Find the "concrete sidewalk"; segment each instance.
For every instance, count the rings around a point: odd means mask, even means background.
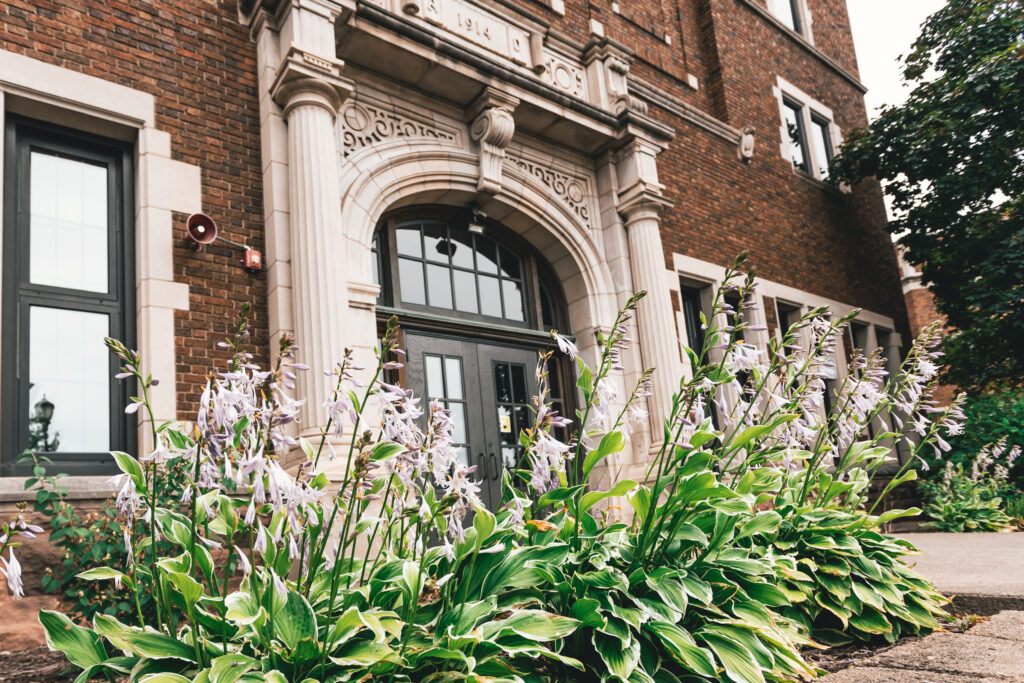
[[[936,633],[921,639],[915,639],[862,661],[855,666],[819,679],[825,683],[958,683],[1012,681],[1024,681],[1024,612],[1005,611],[974,627],[964,634]]]
[[[948,596],[956,596],[955,605],[958,611],[982,614],[992,614],[999,610],[1008,609],[1024,610],[1024,533],[902,533],[898,535],[916,545],[925,554],[904,558],[920,573],[933,582],[938,590]]]

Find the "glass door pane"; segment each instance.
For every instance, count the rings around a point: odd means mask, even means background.
[[[110,333],[109,314],[37,306],[29,306],[29,342],[28,439],[29,447],[37,451],[83,453],[110,451],[110,356],[103,339]]]

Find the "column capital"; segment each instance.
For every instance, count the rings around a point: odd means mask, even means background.
[[[662,195],[663,185],[637,180],[634,184],[619,193],[619,201],[618,210],[623,217],[627,228],[638,220],[649,219],[657,220],[664,210],[672,206],[672,202]]]
[[[292,109],[302,104],[320,106],[328,110],[333,118],[346,98],[354,91],[354,83],[340,74],[345,63],[336,59],[328,59],[304,50],[296,46],[292,46],[278,68],[274,81],[270,88],[271,97],[282,107],[286,118]]]
[[[488,85],[467,110],[467,118],[470,122],[469,131],[471,139],[479,145],[479,170],[478,189],[493,194],[500,192],[502,188],[502,170],[506,149],[514,136],[515,126],[513,114],[520,101],[518,98]]]

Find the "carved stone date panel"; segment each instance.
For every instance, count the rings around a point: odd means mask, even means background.
[[[528,70],[531,75],[573,96],[587,99],[587,83],[583,66],[579,61],[546,45],[542,29],[514,21],[489,8],[478,5],[470,0],[367,0],[377,5],[416,19],[466,41]]]
[[[530,53],[530,36],[528,32],[503,20],[492,14],[461,0],[421,0],[421,15],[423,19],[467,40],[529,68],[533,66]]]

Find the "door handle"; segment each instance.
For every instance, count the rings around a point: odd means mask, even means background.
[[[498,456],[493,453],[490,456],[494,464],[494,472],[491,478],[496,481],[500,479],[502,474],[503,468],[503,464],[498,458]]]
[[[488,477],[487,470],[487,462],[485,458],[485,454],[481,451],[478,455],[477,474],[481,481],[486,481]]]

